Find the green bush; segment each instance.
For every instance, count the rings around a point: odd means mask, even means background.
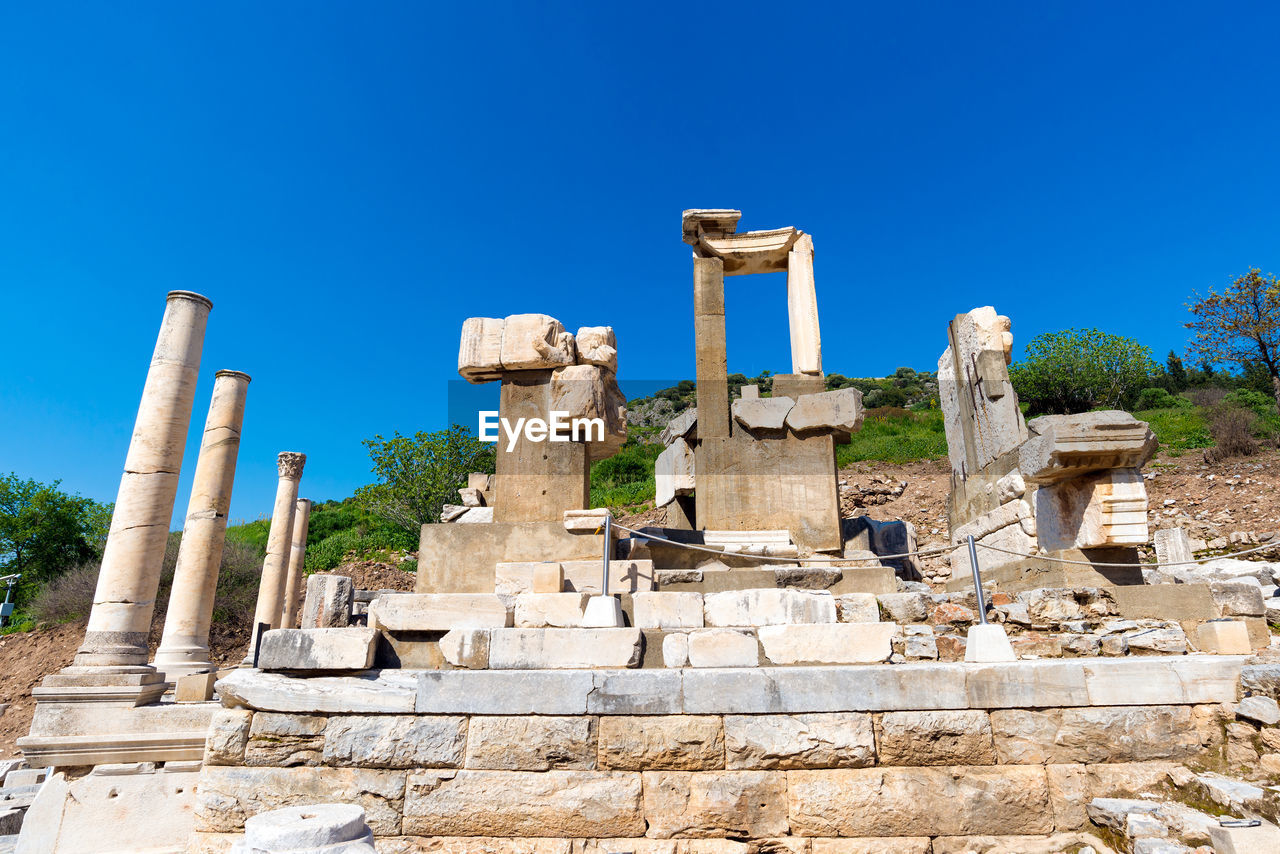
[[[592,464],[590,483],[590,507],[630,508],[655,499],[654,465],[657,457],[664,449],[660,444],[642,444],[629,439],[626,445],[614,456]]]
[[[1166,388],[1146,388],[1139,393],[1134,407],[1139,410],[1186,408],[1191,408],[1192,404],[1190,400],[1170,393]]]

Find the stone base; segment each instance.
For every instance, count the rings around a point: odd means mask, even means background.
[[[773,567],[758,569],[703,570],[671,570],[658,572],[655,579],[659,590],[666,592],[691,592],[712,593],[733,590],[781,588],[824,589],[836,595],[848,593],[870,593],[879,595],[898,592],[894,569],[885,566],[851,567],[824,567]]]
[[[37,697],[37,703],[29,735],[18,739],[17,744],[30,765],[63,767],[109,763],[196,761],[202,758],[206,731],[218,703],[158,703],[137,707],[112,705],[85,701],[55,702]]]
[[[40,686],[32,689],[32,696],[39,703],[90,703],[129,707],[146,705],[156,702],[173,685],[151,666],[129,666],[113,668],[72,666],[45,677]]]
[[[1132,567],[1087,566],[1078,564],[1067,564],[1034,558],[1014,561],[986,569],[988,555],[979,547],[979,561],[984,584],[1005,592],[1017,592],[1036,588],[1105,587],[1120,585],[1144,585],[1141,569],[1136,562],[1136,554],[1132,548],[1073,550],[1052,553],[1052,557],[1074,560],[1095,560],[1105,563],[1120,563],[1135,561]],[[972,590],[973,584],[972,577],[966,563],[963,573],[950,579],[946,584],[947,591]]]
[[[185,851],[193,826],[193,809],[199,766],[194,763],[157,769],[145,763],[137,765],[99,767],[88,775],[70,782],[58,774],[43,786],[28,813],[18,843],[19,850],[65,854],[154,854]]]
[[[555,522],[464,524],[427,524],[422,527],[415,593],[495,593],[496,563],[601,559],[603,554],[603,535],[568,533],[558,516]]]

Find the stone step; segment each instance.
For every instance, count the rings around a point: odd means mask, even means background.
[[[1002,664],[912,663],[894,665],[572,670],[383,670],[356,677],[321,676],[305,678],[240,668],[218,682],[219,695],[247,708],[280,712],[418,714],[750,714],[959,709],[1031,709],[1060,707],[1182,705],[1237,703],[1245,657],[1189,655],[1161,658],[1073,659],[1015,662]],[[1271,684],[1272,671],[1257,667],[1250,674],[1252,690],[1259,691]]]
[[[456,628],[475,627],[508,627],[513,625],[513,610],[507,601],[495,594],[437,593],[397,593],[379,597],[369,604],[369,627],[396,631],[445,631]]]
[[[874,565],[842,567],[820,566],[787,566],[767,565],[747,568],[724,568],[660,569],[655,571],[655,585],[658,590],[709,593],[731,590],[780,588],[823,589],[836,593],[862,592],[879,594],[896,592],[898,588],[894,571],[891,567]]]

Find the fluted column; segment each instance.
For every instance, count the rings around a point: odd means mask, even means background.
[[[295,508],[292,537],[286,582],[286,589],[280,625],[283,628],[298,628],[298,609],[304,583],[304,566],[308,535],[311,501],[307,499],[298,499]]]
[[[209,632],[224,543],[241,434],[249,376],[241,372],[224,370],[217,373],[195,472],[161,643],[153,664],[170,681],[187,674],[209,672],[215,669],[209,655]]]
[[[278,455],[277,463],[279,479],[268,539],[266,556],[264,561],[250,644],[245,663],[252,664],[257,642],[256,625],[265,623],[271,628],[279,628],[285,590],[295,508],[301,478],[306,459],[305,453],[283,452]]]
[[[185,291],[170,291],[159,335],[147,376],[106,543],[93,604],[83,644],[74,659],[75,667],[100,666],[135,672],[147,669],[147,642],[191,414],[206,324],[213,303],[204,296]]]

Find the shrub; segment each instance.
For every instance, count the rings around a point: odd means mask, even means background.
[[[1202,410],[1188,406],[1150,410],[1140,410],[1133,413],[1139,420],[1146,421],[1156,435],[1159,442],[1175,452],[1189,449],[1209,447],[1213,442]]]
[[[1196,406],[1205,407],[1211,407],[1220,403],[1227,395],[1227,390],[1219,387],[1207,387],[1188,390],[1186,393],[1187,398]]]
[[[1188,408],[1192,406],[1191,402],[1186,398],[1174,395],[1164,388],[1146,388],[1138,395],[1135,406],[1137,410],[1167,409],[1178,408]]]
[[[1206,452],[1206,460],[1211,462],[1232,457],[1253,455],[1258,449],[1258,444],[1253,435],[1259,417],[1252,411],[1227,404],[1215,408],[1210,417],[1210,431],[1214,439],[1215,444],[1211,452]]]
[[[101,562],[95,560],[79,564],[48,581],[36,594],[26,610],[37,623],[61,623],[87,617],[92,606]]]
[[[1222,401],[1242,408],[1251,410],[1258,414],[1270,413],[1276,409],[1276,401],[1274,397],[1251,389],[1243,388],[1234,391],[1224,397]]]
[[[900,463],[923,459],[935,459],[947,456],[947,447],[942,413],[938,410],[916,412],[895,407],[868,410],[860,431],[852,435],[850,444],[837,447],[837,462],[841,467],[856,461],[870,460]]]

